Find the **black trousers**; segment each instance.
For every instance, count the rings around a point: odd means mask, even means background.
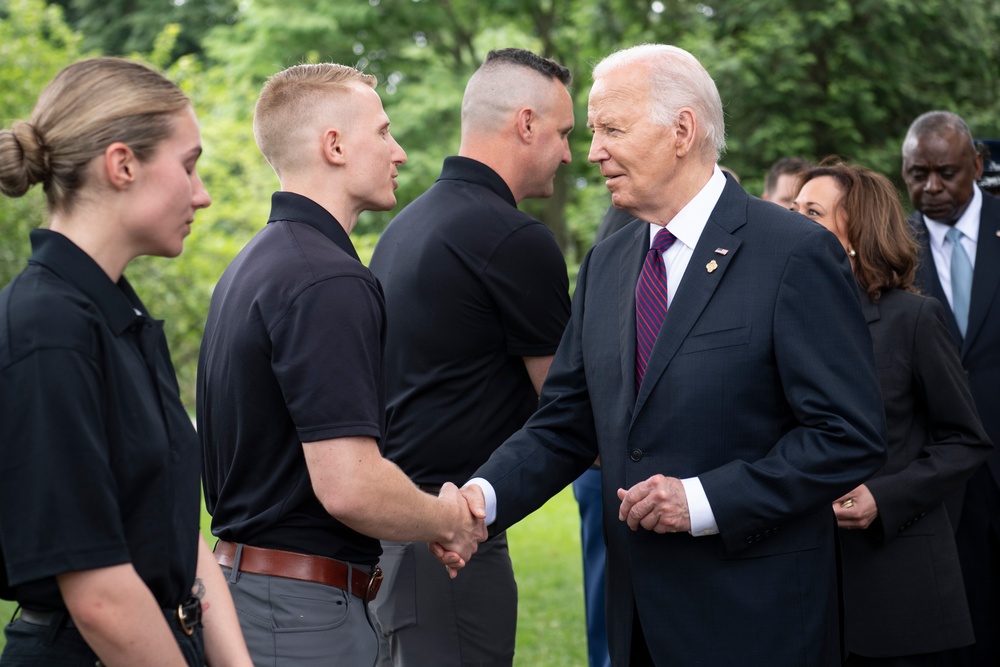
[[[976,667],[1000,665],[1000,490],[985,463],[968,482],[961,517],[956,534],[956,541],[976,642],[971,646],[944,652],[939,663],[943,667]]]
[[[29,623],[17,618],[5,627],[6,646],[0,658],[0,667],[95,667],[98,658],[75,627],[69,627],[62,623],[46,626]],[[173,621],[170,625],[182,653],[190,667],[204,667],[205,663],[202,628],[198,627],[192,636],[186,636]]]
[[[633,606],[633,619],[630,658],[628,667],[656,667],[650,654],[637,609]]]

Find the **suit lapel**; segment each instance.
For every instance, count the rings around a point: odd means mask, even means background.
[[[1000,284],[1000,219],[1000,201],[984,193],[976,252],[976,260],[970,302],[970,308],[966,339],[963,345],[963,354],[967,351],[984,325],[990,306]]]
[[[874,322],[880,320],[880,308],[877,304],[873,304],[868,298],[867,295],[862,293],[861,306],[867,322],[869,325]]]
[[[637,282],[649,248],[649,223],[642,223],[635,232],[621,232],[634,235],[620,259],[618,293],[623,296],[619,300],[619,320],[621,335],[619,343],[623,386],[631,390],[635,381],[636,332],[635,315],[635,291]]]
[[[637,396],[633,420],[642,408],[646,399],[698,319],[725,275],[741,244],[741,240],[730,232],[746,223],[746,195],[738,185],[730,181],[709,219],[693,252],[678,289],[673,298],[652,350],[649,363]],[[718,248],[728,250],[726,254],[715,253]]]

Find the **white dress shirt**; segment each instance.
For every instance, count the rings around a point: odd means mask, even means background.
[[[694,250],[712,212],[716,206],[725,187],[726,179],[717,164],[710,178],[697,195],[688,202],[666,226],[677,240],[663,255],[668,283],[668,304],[672,301],[681,282]],[[681,479],[687,498],[692,534],[696,536],[718,534],[718,529],[714,515],[701,483],[697,477]],[[472,478],[466,485],[477,484],[483,491],[486,502],[486,525],[492,524],[496,520],[497,502],[495,491],[490,483],[482,478]],[[663,228],[659,225],[649,224],[650,246],[654,236]]]
[[[954,309],[950,267],[953,243],[944,237],[952,226],[923,216],[928,232],[931,252],[939,280],[950,307]],[[978,186],[973,185],[973,196],[966,210],[953,226],[963,234],[961,242],[974,270],[983,196]]]

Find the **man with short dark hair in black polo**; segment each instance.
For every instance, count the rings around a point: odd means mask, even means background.
[[[557,167],[570,161],[568,137],[574,123],[567,68],[522,49],[493,50],[467,84],[462,107],[462,141],[458,156],[446,158],[439,181],[392,220],[376,247],[370,267],[384,286],[388,316],[386,359],[389,392],[386,436],[380,448],[424,489],[434,493],[443,482],[464,482],[508,436],[520,428],[537,407],[537,397],[569,315],[568,280],[565,263],[551,230],[516,207],[523,198],[552,196]],[[453,580],[422,544],[383,542],[388,595],[373,605],[396,665],[497,666],[512,664],[515,642],[517,591],[504,534],[483,543],[465,571]]]
[[[273,195],[269,221],[225,271],[213,295],[199,360],[197,415],[204,451],[204,486],[214,534],[221,539],[214,551],[228,578],[248,647],[256,664],[359,667],[376,663],[379,643],[367,610],[379,589],[379,538],[429,540],[439,533],[453,543],[464,535],[485,536],[481,518],[473,517],[455,485],[445,485],[439,498],[422,493],[398,468],[380,456],[377,444],[383,433],[385,394],[382,358],[385,326],[384,304],[377,281],[361,263],[348,236],[362,210],[388,210],[394,206],[397,169],[407,157],[392,137],[372,76],[337,64],[298,65],[276,74],[266,83],[255,108],[254,129],[258,145],[279,178],[282,190]]]

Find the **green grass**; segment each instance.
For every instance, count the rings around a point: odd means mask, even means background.
[[[567,487],[536,512],[507,531],[519,594],[518,619],[514,667],[581,667],[587,665],[579,513],[571,488]]]
[[[516,643],[515,667],[580,667],[586,664],[586,651],[578,511],[571,489],[567,488],[552,499],[541,509],[508,531],[508,538],[519,591],[518,629]],[[0,624],[6,625],[16,606],[13,602],[0,601]],[[207,514],[203,514],[202,529],[211,546],[215,542],[208,530],[209,522]],[[0,649],[6,640],[0,636]]]
[[[3,600],[0,600],[0,620],[5,627],[10,619],[11,620],[13,614],[16,608],[16,603]],[[0,636],[0,647],[4,646],[6,641],[5,636]]]

